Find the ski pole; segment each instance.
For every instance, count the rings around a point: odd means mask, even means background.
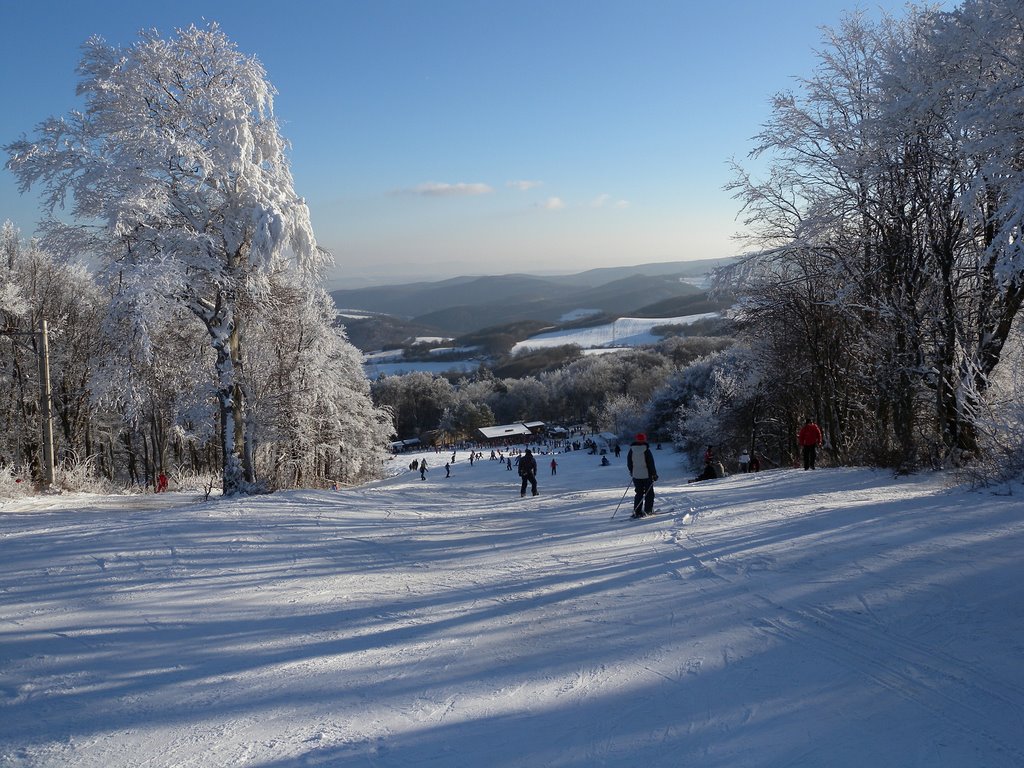
[[[629,486],[628,484],[624,493],[610,519],[614,519],[622,503],[625,499],[629,491],[632,486],[631,482]]]

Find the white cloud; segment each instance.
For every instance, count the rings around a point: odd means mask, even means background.
[[[521,191],[526,191],[538,187],[543,186],[544,182],[535,180],[517,180],[513,181],[506,182],[507,187]]]
[[[434,197],[475,196],[493,193],[493,187],[483,183],[468,183],[462,182],[454,183],[426,182],[410,189],[398,190],[402,193]]]
[[[609,208],[624,209],[629,207],[630,205],[628,201],[620,199],[615,202],[610,194],[601,194],[590,203],[591,208]]]
[[[565,203],[560,197],[550,197],[540,205],[546,210],[554,211],[565,208]]]

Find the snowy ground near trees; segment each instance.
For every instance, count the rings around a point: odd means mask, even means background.
[[[428,454],[428,480],[406,470],[387,480],[337,492],[295,492],[203,503],[183,494],[124,498],[76,496],[8,501],[0,509],[0,766],[346,766],[407,767],[848,766],[1007,767],[1024,765],[1024,605],[1020,563],[1024,545],[1024,500],[946,488],[939,477],[901,478],[862,469],[783,470],[688,485],[677,455],[661,451],[658,517],[630,522],[626,504],[610,519],[629,482],[621,459],[603,468],[587,453],[560,454],[557,477],[541,456],[540,497],[520,499],[515,474],[486,459],[470,467],[463,451],[446,480],[443,455]]]

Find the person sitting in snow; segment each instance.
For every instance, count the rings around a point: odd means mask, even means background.
[[[716,479],[717,476],[713,462],[706,462],[702,471],[697,477],[688,481],[688,483],[699,482],[707,480]]]

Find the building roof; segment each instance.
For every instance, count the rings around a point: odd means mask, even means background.
[[[515,424],[491,426],[478,428],[478,430],[485,438],[490,439],[505,437],[528,436],[532,434],[529,428],[520,422]]]
[[[415,438],[411,439],[408,439],[391,442],[392,450],[396,450],[414,446],[420,444],[420,440]]]

